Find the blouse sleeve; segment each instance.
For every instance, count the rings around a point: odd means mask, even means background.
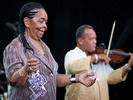
[[[3,63],[5,70],[6,76],[8,81],[10,82],[12,76],[14,72],[15,72],[22,67],[22,61],[20,56],[21,54],[18,48],[19,47],[17,47],[14,45],[8,45],[4,51],[3,54]]]

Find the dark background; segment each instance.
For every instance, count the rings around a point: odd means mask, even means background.
[[[32,0],[38,2],[44,5],[49,17],[48,24],[48,30],[47,30],[43,39],[50,48],[53,55],[56,61],[58,62],[59,66],[59,73],[65,73],[64,68],[64,63],[63,65],[65,53],[69,50],[74,48],[76,44],[75,41],[75,32],[78,27],[83,24],[88,24],[92,25],[97,33],[97,42],[100,43],[105,43],[107,49],[109,41],[112,28],[113,22],[116,21],[116,25],[115,28],[112,42],[111,47],[111,49],[117,49],[115,48],[121,49],[128,53],[129,52],[133,52],[133,48],[132,44],[133,40],[133,33],[132,35],[133,29],[133,8],[132,4],[130,0]],[[0,1],[0,10],[1,8],[0,15],[0,20],[1,18],[0,25],[0,61],[2,65],[2,63],[3,51],[6,45],[11,42],[11,41],[14,37],[14,29],[7,25],[7,23],[11,23],[11,25],[15,25],[15,23],[18,19],[18,15],[19,11],[23,4],[31,0],[3,0],[5,1]],[[110,88],[110,99],[113,100],[131,100],[132,96],[133,84],[132,80],[133,72],[131,71],[128,75],[128,77],[126,81],[118,84],[117,85],[109,86]],[[57,100],[64,100],[64,98],[65,88],[57,88]],[[112,64],[114,69],[119,67],[123,65],[127,62],[128,58],[121,63],[119,64]]]

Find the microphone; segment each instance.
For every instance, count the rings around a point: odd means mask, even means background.
[[[100,43],[99,46],[99,47],[106,48],[105,44],[104,43]]]
[[[18,23],[17,21],[13,23],[7,22],[5,24],[6,26],[15,31],[17,27]]]

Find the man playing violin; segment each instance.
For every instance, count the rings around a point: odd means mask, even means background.
[[[106,56],[106,54],[99,54],[89,55],[90,52],[94,52],[96,49],[96,44],[97,42],[96,37],[97,39],[96,33],[92,26],[88,25],[83,25],[79,27],[76,32],[76,41],[77,45],[74,49],[67,52],[65,56],[64,62],[66,74],[75,74],[84,71],[88,71],[88,72],[92,71],[96,73],[97,78],[96,82],[90,87],[86,87],[81,84],[76,83],[68,86],[66,88],[65,100],[109,100],[109,89],[108,85],[118,84],[119,83],[126,80],[127,75],[133,65],[133,54],[131,53],[129,53],[130,57],[129,61],[124,66],[120,67],[115,70],[110,66],[109,62],[111,61],[110,57]]]

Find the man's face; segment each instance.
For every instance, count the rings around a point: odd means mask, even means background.
[[[87,52],[94,52],[96,49],[96,42],[97,44],[96,37],[96,32],[92,29],[90,29],[86,28],[85,30],[84,28],[84,33],[85,33],[81,39],[82,40],[81,45],[83,50]]]

